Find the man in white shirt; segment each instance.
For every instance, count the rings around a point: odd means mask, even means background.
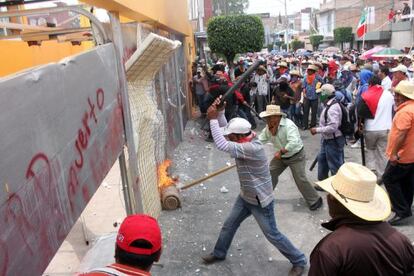
[[[266,108],[267,100],[266,98],[268,94],[268,90],[269,88],[267,72],[266,68],[263,66],[259,66],[254,77],[253,78],[253,82],[257,82],[257,98],[256,96],[257,104],[257,112],[261,112]]]
[[[392,82],[389,76],[389,68],[385,66],[381,66],[379,71],[378,74],[378,75],[381,80],[381,86],[382,86],[384,90],[390,90],[392,85]]]
[[[367,167],[374,171],[378,177],[378,182],[380,183],[387,162],[387,158],[385,154],[388,137],[388,133],[392,125],[392,113],[394,105],[394,98],[389,90],[384,89],[380,84],[382,82],[378,76],[374,76],[370,79],[368,90],[362,95],[362,99],[357,107],[359,118],[364,119],[364,131],[367,154]]]

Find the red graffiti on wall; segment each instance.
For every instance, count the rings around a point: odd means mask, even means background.
[[[8,252],[7,245],[4,241],[0,240],[0,257],[1,255],[0,262],[0,275],[7,275],[8,264],[9,262],[9,256]]]

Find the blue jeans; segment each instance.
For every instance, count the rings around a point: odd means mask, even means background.
[[[331,175],[335,175],[341,166],[344,162],[344,153],[345,139],[342,135],[333,139],[322,139],[321,144],[321,149],[318,156],[318,180],[320,181],[325,179],[329,177],[329,170],[331,173]]]
[[[305,255],[292,244],[287,237],[282,234],[277,228],[274,212],[274,201],[264,208],[250,204],[245,201],[239,196],[238,196],[229,216],[226,220],[222,228],[214,249],[213,254],[216,258],[224,259],[231,244],[233,238],[240,225],[245,219],[251,215],[253,215],[265,236],[291,263],[298,266],[305,266],[307,262]]]

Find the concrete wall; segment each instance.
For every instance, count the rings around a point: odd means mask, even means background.
[[[410,30],[408,31],[394,31],[392,32],[391,41],[391,47],[397,49],[404,49],[404,47],[410,47],[414,43],[412,31]]]

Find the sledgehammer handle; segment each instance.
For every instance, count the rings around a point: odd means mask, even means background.
[[[211,178],[227,171],[235,167],[237,165],[235,164],[234,164],[230,166],[226,166],[216,171],[211,173],[204,177],[193,181],[186,185],[180,188],[182,190],[187,189],[202,182]]]
[[[237,89],[238,89],[241,84],[256,70],[259,66],[264,64],[264,61],[258,60],[248,68],[240,77],[229,89],[222,97],[223,100]]]

